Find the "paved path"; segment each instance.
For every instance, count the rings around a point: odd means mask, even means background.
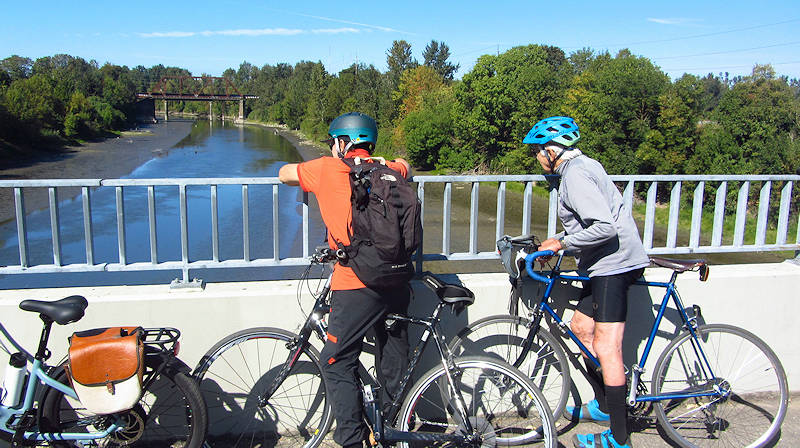
[[[800,447],[800,393],[796,392],[790,396],[788,412],[781,429],[780,437],[772,447]],[[559,447],[572,448],[572,438],[574,434],[601,432],[608,428],[590,423],[575,424],[563,418],[557,422]],[[665,441],[661,436],[654,420],[649,426],[638,430],[632,434],[633,445],[637,448],[656,448],[678,446]],[[529,445],[533,447],[542,445]]]

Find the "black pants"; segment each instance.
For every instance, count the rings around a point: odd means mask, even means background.
[[[376,369],[381,387],[381,404],[389,403],[399,391],[399,385],[408,363],[408,340],[407,325],[399,322],[388,332],[384,320],[387,313],[406,314],[410,299],[410,287],[403,287],[387,291],[377,291],[367,288],[355,290],[333,291],[331,301],[332,309],[328,319],[328,338],[321,353],[321,358],[328,394],[336,422],[334,441],[343,446],[359,443],[367,436],[362,417],[362,400],[358,378],[358,368],[363,339],[368,330],[374,329],[376,337]]]

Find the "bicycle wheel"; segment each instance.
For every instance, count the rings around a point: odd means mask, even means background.
[[[698,339],[694,339],[689,332],[681,334],[670,343],[658,359],[653,376],[653,394],[684,393],[718,390],[720,395],[708,397],[677,399],[655,402],[655,408],[659,422],[673,440],[685,447],[726,446],[763,447],[776,435],[785,416],[788,402],[787,380],[780,362],[774,353],[763,341],[745,330],[729,325],[702,325],[697,329]],[[710,375],[702,359],[704,355],[714,376]]]
[[[210,429],[206,444],[216,447],[314,447],[324,443],[333,447],[333,441],[324,439],[331,425],[332,415],[320,367],[318,350],[309,345],[299,354],[291,371],[265,404],[260,403],[264,394],[289,358],[289,344],[298,336],[290,332],[274,328],[252,328],[237,332],[221,340],[204,355],[194,372],[209,409]]]
[[[207,428],[207,419],[206,408],[197,385],[188,374],[168,366],[157,376],[147,389],[143,391],[143,396],[134,408],[124,413],[109,415],[95,415],[87,412],[78,401],[50,387],[42,400],[42,428],[47,431],[80,433],[101,431],[108,427],[117,416],[127,423],[125,428],[102,439],[79,443],[63,441],[49,443],[55,447],[153,447],[198,448],[202,446]],[[66,372],[62,370],[56,379],[65,384],[69,384]],[[146,365],[145,382],[152,366]]]
[[[545,448],[557,446],[556,433],[553,418],[547,403],[541,393],[525,375],[507,363],[484,356],[467,356],[454,359],[458,374],[454,376],[455,386],[462,395],[467,407],[467,417],[484,441],[482,446],[515,445],[542,441]],[[399,413],[398,424],[400,431],[451,433],[464,430],[457,403],[448,386],[448,372],[440,365],[426,372],[414,385],[406,397]],[[410,442],[401,446],[423,447],[427,444]]]
[[[547,401],[556,421],[561,416],[567,401],[570,387],[570,370],[565,352],[554,336],[544,328],[540,328],[534,336],[529,350],[523,353],[523,344],[529,333],[529,319],[510,315],[496,315],[481,319],[471,324],[460,332],[450,343],[451,350],[458,355],[485,355],[498,358],[513,365],[528,376],[540,390]]]

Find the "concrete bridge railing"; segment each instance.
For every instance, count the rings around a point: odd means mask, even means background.
[[[118,325],[171,326],[182,330],[180,358],[193,367],[205,352],[226,335],[249,327],[270,326],[297,331],[314,300],[304,288],[298,299],[298,280],[210,283],[202,290],[172,289],[166,285],[0,290],[0,323],[27,351],[34,350],[38,340],[41,322],[35,314],[22,311],[17,306],[24,299],[54,300],[73,294],[85,295],[90,303],[84,318],[75,325],[54,326],[51,341],[54,363],[65,354],[68,336],[77,330]],[[761,337],[778,355],[788,375],[790,390],[798,390],[800,383],[800,346],[791,332],[800,313],[800,302],[796,287],[800,282],[800,265],[788,261],[782,263],[712,266],[709,281],[701,282],[691,273],[680,276],[677,284],[685,306],[700,305],[705,323],[726,323],[742,327]],[[459,316],[444,315],[448,338],[468,324],[482,317],[507,312],[509,285],[506,273],[478,274],[444,275],[445,281],[462,283],[476,293],[476,303]],[[631,289],[626,331],[625,360],[629,364],[636,358],[648,333],[663,293],[663,289],[638,286]],[[649,382],[657,355],[677,329],[668,311],[642,379]],[[413,281],[415,295],[410,312],[421,315],[430,311],[436,299],[423,284]],[[572,313],[569,300],[577,297],[574,288],[564,288],[555,295],[559,309],[563,309],[565,321]],[[648,268],[644,276],[650,280],[667,281],[670,271],[662,268]],[[572,376],[581,395],[592,395],[581,375],[577,372]],[[0,342],[10,348],[8,340],[0,332]],[[566,347],[573,352],[577,351],[574,344],[566,341]],[[550,329],[555,336],[560,334],[557,329]],[[7,363],[0,362],[0,373]],[[421,372],[431,365],[420,366]]]

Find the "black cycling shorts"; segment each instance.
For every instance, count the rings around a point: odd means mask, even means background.
[[[591,277],[590,281],[584,283],[583,291],[576,309],[586,315],[593,318],[597,322],[625,322],[627,313],[627,295],[629,287],[643,275],[644,267],[630,271],[613,275]]]

